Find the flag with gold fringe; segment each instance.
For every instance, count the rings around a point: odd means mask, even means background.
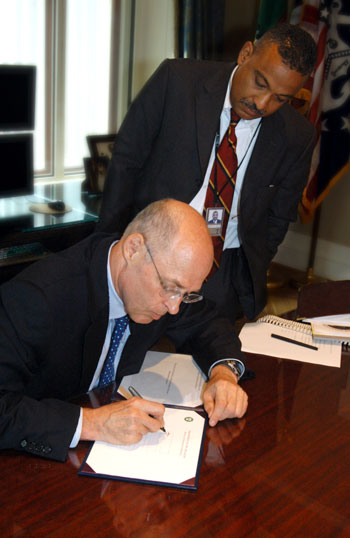
[[[317,44],[317,63],[314,73],[303,90],[305,101],[310,100],[307,116],[316,127],[318,132],[316,145],[313,154],[309,178],[299,208],[300,216],[304,222],[312,219],[315,211],[333,186],[343,175],[349,167],[350,149],[350,0],[296,0],[290,19],[291,24],[298,24],[313,36]],[[301,95],[297,95],[296,103]]]

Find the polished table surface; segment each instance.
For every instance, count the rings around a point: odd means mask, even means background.
[[[1,452],[0,536],[5,537],[143,537],[161,538],[188,536],[192,538],[243,537],[349,537],[350,532],[350,354],[343,354],[341,368],[326,367],[260,356],[248,355],[248,361],[257,377],[244,383],[249,396],[249,409],[243,420],[228,420],[207,431],[197,492],[78,476],[77,471],[88,449],[88,443],[81,442],[70,454],[66,463],[54,462],[11,451]]]
[[[67,226],[89,221],[97,221],[101,202],[101,196],[90,195],[82,189],[82,179],[72,179],[54,183],[39,183],[35,185],[33,194],[24,196],[0,199],[0,231],[1,237],[11,233],[12,237],[16,232],[27,233],[39,231],[45,229]],[[31,209],[39,204],[43,204],[54,200],[61,200],[66,204],[68,211],[63,213],[39,213]]]

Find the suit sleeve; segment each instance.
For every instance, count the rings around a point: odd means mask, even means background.
[[[42,293],[32,285],[20,285],[12,286],[8,283],[1,289],[0,320],[1,333],[0,338],[0,449],[12,448],[47,458],[62,461],[66,459],[69,446],[79,419],[80,410],[78,406],[53,398],[36,398],[29,394],[28,387],[39,370],[44,371],[48,367],[45,363],[45,346],[52,330],[52,322]]]
[[[238,359],[245,364],[245,358],[241,350],[241,343],[230,321],[226,318],[220,317],[213,303],[208,300],[204,300],[197,303],[186,305],[182,305],[180,314],[171,318],[168,327],[167,334],[174,343],[178,352],[191,354],[203,372],[206,376],[212,364],[218,360],[227,358]]]
[[[150,156],[153,145],[161,126],[168,81],[168,70],[169,60],[165,60],[148,81],[133,102],[123,122],[117,135],[110,165],[108,170],[99,222],[97,226],[97,231],[118,232],[123,232],[127,224],[134,216],[133,195],[138,180],[141,176],[143,168]]]

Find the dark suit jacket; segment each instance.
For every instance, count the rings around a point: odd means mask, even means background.
[[[79,407],[65,401],[88,390],[100,356],[107,328],[109,309],[107,279],[107,256],[111,242],[116,238],[106,234],[94,234],[82,242],[67,250],[34,264],[0,287],[0,448],[13,448],[64,461],[79,418]],[[220,358],[231,357],[242,358],[238,339],[233,334],[231,325],[224,320],[218,320],[212,305],[205,301],[190,305],[182,305],[179,314],[175,316],[168,315],[148,325],[130,324],[131,334],[123,350],[116,377],[138,372],[146,353],[164,334],[171,338],[180,352],[185,342],[192,347],[194,358],[206,375],[212,362]]]
[[[176,198],[189,204],[202,185],[218,125],[230,75],[234,67],[231,63],[189,60],[165,60],[135,99],[117,135],[113,156],[107,177],[100,222],[98,230],[121,231],[136,213],[151,202],[166,197]],[[245,175],[240,204],[239,235],[254,286],[255,314],[262,309],[266,301],[266,271],[286,232],[290,221],[295,220],[299,201],[308,175],[314,139],[314,127],[289,105],[285,105],[274,114],[263,119],[259,135]]]

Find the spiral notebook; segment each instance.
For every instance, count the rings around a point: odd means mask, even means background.
[[[336,367],[340,367],[342,346],[341,342],[336,342],[332,340],[324,341],[313,338],[311,326],[309,324],[288,320],[272,315],[268,315],[260,318],[254,323],[248,323],[244,325],[239,335],[242,345],[242,351],[310,363]]]

